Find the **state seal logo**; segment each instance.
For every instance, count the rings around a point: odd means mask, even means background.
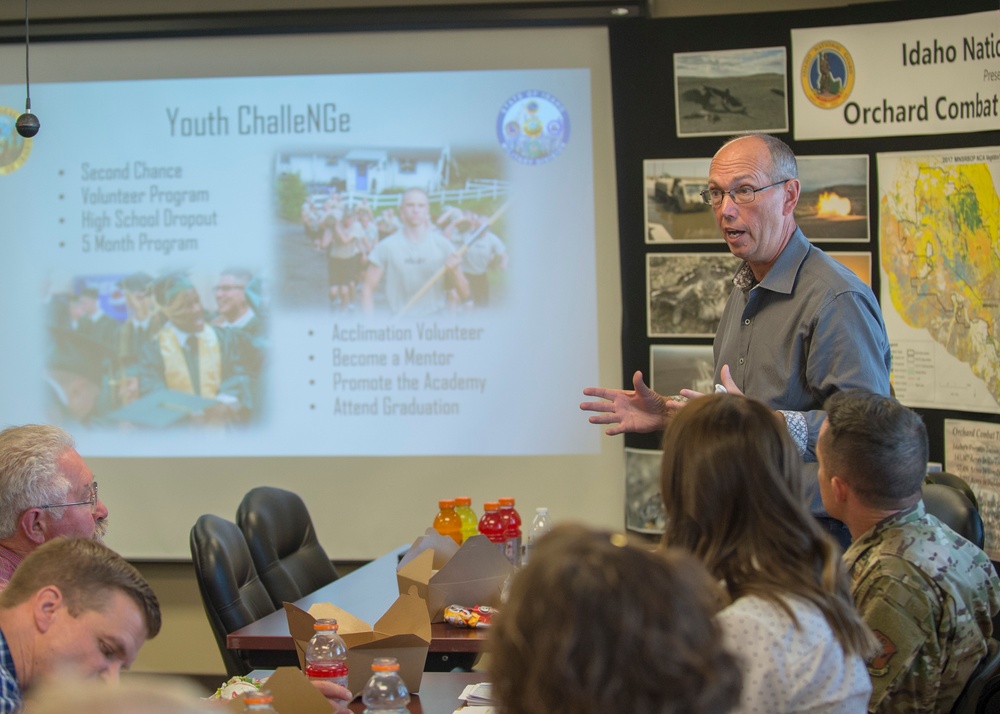
[[[543,91],[527,90],[514,95],[505,102],[500,111],[497,122],[497,134],[499,143],[507,154],[516,161],[527,164],[541,164],[553,160],[567,144],[570,131],[569,116],[561,103],[555,96]]]
[[[22,137],[16,132],[16,120],[20,113],[10,107],[0,106],[0,175],[10,174],[20,168],[25,162],[31,150],[33,140]]]
[[[816,44],[807,53],[801,65],[801,82],[805,95],[814,105],[823,109],[832,109],[844,103],[850,95],[855,81],[855,69],[852,57],[845,47],[836,41],[828,40]]]

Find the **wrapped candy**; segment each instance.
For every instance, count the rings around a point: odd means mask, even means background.
[[[450,605],[444,609],[443,616],[445,622],[453,626],[463,628],[489,628],[497,609],[487,606],[464,607],[459,605]]]

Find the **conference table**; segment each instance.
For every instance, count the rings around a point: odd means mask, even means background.
[[[406,544],[394,550],[298,600],[294,604],[304,610],[317,603],[331,603],[373,625],[387,611],[399,595],[396,577],[396,566],[410,546]],[[227,635],[227,648],[244,651],[253,668],[266,669],[298,664],[294,641],[289,632],[286,614],[283,608]],[[441,623],[433,623],[431,627],[431,638],[428,657],[428,670],[449,669],[458,662],[466,663],[483,649],[487,631],[482,629],[460,629]]]
[[[411,701],[407,708],[410,714],[453,714],[463,703],[459,698],[466,687],[488,681],[483,672],[427,672],[422,675],[420,693],[411,693]],[[365,707],[359,695],[349,705],[350,711],[362,713]],[[255,670],[250,672],[250,676],[262,679],[269,677],[273,672],[269,670]]]
[[[426,672],[422,677],[420,692],[411,696],[411,701],[408,707],[409,714],[452,714],[464,703],[458,698],[466,686],[486,681],[484,674],[479,672]],[[350,705],[350,711],[359,713],[363,712],[364,706],[359,696]]]

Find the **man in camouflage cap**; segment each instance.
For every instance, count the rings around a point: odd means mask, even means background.
[[[892,398],[865,392],[839,392],[826,401],[827,417],[818,438],[819,487],[826,509],[847,525],[854,541],[843,556],[852,580],[852,592],[861,615],[882,644],[882,650],[867,663],[873,684],[869,712],[948,712],[987,650],[987,640],[992,634],[992,618],[1000,609],[1000,584],[988,555],[927,512],[920,497],[928,459],[928,435],[921,417]]]

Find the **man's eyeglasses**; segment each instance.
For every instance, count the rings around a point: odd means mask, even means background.
[[[81,505],[90,505],[92,513],[96,509],[96,505],[98,498],[98,483],[96,480],[91,482],[91,495],[89,499],[81,501],[57,504],[49,504],[37,506],[39,508],[45,509],[52,508],[57,508]]]
[[[721,205],[726,195],[729,195],[734,202],[738,204],[745,204],[753,202],[757,193],[785,183],[793,179],[785,179],[760,188],[753,188],[747,185],[742,186],[730,191],[723,191],[719,189],[709,189],[700,193],[704,203],[716,206]]]

